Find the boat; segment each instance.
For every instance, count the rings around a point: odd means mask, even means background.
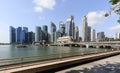
[[[16,46],[18,47],[16,48],[26,48],[27,46],[22,44],[20,44]]]

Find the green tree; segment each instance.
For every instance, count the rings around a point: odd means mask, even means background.
[[[113,5],[117,4],[120,0],[110,0],[110,3]]]
[[[118,23],[120,23],[120,0],[111,0],[109,1],[113,6],[113,7],[110,11],[110,12],[114,11],[115,13],[119,15]],[[110,15],[106,13],[105,16],[106,16]]]

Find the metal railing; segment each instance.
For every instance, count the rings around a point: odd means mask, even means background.
[[[24,57],[16,58],[4,59],[0,59],[0,72],[1,70],[5,70],[9,68],[1,68],[1,67],[6,66],[14,65],[21,64],[22,65],[23,64],[24,65],[26,63],[38,62],[42,62],[50,60],[59,59],[61,59],[71,57],[80,56],[84,56],[94,54],[103,53],[112,51],[116,51],[113,49],[109,50],[105,50],[99,51],[95,50],[97,51],[85,52],[76,52],[66,53],[52,54],[48,55],[34,56]]]

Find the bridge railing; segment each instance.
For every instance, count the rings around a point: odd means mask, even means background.
[[[32,62],[30,63],[35,62],[42,62],[50,60],[59,59],[61,59],[69,57],[80,56],[84,56],[94,54],[103,53],[108,52],[113,50],[107,50],[99,51],[95,50],[97,51],[83,52],[76,52],[66,53],[52,54],[38,56],[34,56],[24,57],[16,58],[4,59],[0,59],[0,66],[0,70],[4,70],[2,69],[1,68],[1,67],[6,66],[13,65],[22,64],[28,63]]]

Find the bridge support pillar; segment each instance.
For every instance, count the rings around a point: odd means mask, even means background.
[[[89,48],[89,45],[86,45],[86,48]]]

